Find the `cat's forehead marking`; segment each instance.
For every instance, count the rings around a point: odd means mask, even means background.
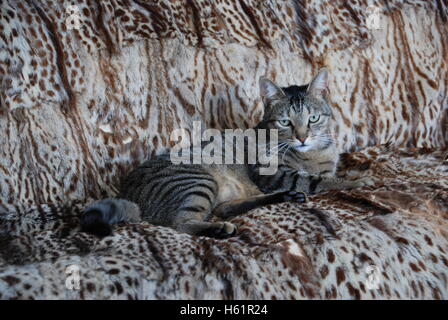
[[[302,101],[299,106],[298,104],[298,108],[293,105],[289,110],[288,114],[291,119],[294,119],[299,120],[304,117],[309,113],[309,111],[305,104]]]
[[[298,113],[302,113],[303,111],[304,106],[303,99],[296,99],[292,98],[291,101],[292,109]]]
[[[291,99],[290,108],[289,113],[297,115],[302,115],[310,112],[310,106],[305,98],[299,97],[301,98],[297,98]]]

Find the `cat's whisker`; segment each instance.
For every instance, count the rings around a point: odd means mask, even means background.
[[[273,152],[269,154],[273,156],[275,155],[279,155],[282,151],[283,149],[287,147],[287,145],[284,145],[282,146],[277,150],[274,152]]]
[[[268,152],[271,153],[275,151],[276,149],[278,154],[279,151],[279,149],[280,151],[282,147],[283,148],[286,144],[287,146],[287,142],[283,142],[279,144],[278,145],[273,147],[274,148],[269,149]]]
[[[331,137],[317,137],[317,139],[329,140],[334,141],[335,141],[335,139]]]
[[[288,146],[288,144],[283,145],[278,151],[277,154],[279,154],[284,148]]]
[[[283,163],[284,159],[284,158],[286,154],[287,154],[289,150],[292,146],[293,145],[289,144],[288,147],[283,155],[282,160]]]

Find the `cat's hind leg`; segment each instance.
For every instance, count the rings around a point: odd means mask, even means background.
[[[212,222],[202,221],[194,219],[188,220],[182,220],[175,225],[175,229],[182,232],[192,235],[203,236],[220,239],[224,239],[233,236],[236,232],[236,226],[231,223],[227,222]]]
[[[227,238],[235,234],[236,228],[234,225],[228,222],[210,222],[208,221],[211,216],[211,211],[214,204],[216,193],[191,192],[188,197],[183,200],[181,207],[171,208],[172,212],[175,212],[175,218],[172,220],[171,225],[177,231],[197,236],[205,236],[215,238]]]
[[[272,194],[265,194],[256,196],[246,199],[228,201],[221,204],[217,207],[213,209],[213,215],[225,219],[229,219],[247,212],[258,207],[290,201],[303,203],[307,201],[306,193],[294,191],[285,191]],[[181,214],[182,218],[177,220],[175,224],[175,229],[189,234],[196,235],[207,236],[217,238],[226,238],[232,236],[236,231],[236,227],[232,224],[228,222],[209,222],[203,221],[208,214],[204,214],[193,207],[189,207],[190,213],[185,215],[185,213]]]
[[[260,195],[245,199],[235,200],[225,202],[221,204],[213,210],[213,214],[218,217],[225,219],[229,219],[245,213],[253,209],[264,206],[269,205],[292,201],[295,202],[303,203],[307,201],[307,197],[305,193],[301,192],[293,191],[284,191],[271,194],[266,194]]]

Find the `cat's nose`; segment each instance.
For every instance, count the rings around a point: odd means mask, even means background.
[[[304,144],[307,138],[306,137],[304,138],[300,138],[299,136],[298,140],[303,144]]]

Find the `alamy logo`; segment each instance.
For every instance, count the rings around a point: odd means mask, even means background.
[[[378,267],[374,265],[370,265],[372,266],[367,266],[365,270],[367,277],[366,281],[365,282],[366,288],[369,290],[377,290],[379,289],[379,285],[381,281],[381,275],[380,271]]]
[[[68,15],[66,19],[65,18],[65,22],[67,29],[72,30],[72,29],[79,30],[81,25],[80,16],[80,11],[78,6],[74,5],[69,5],[71,6],[66,7],[66,14]]]
[[[368,7],[367,8],[367,17],[366,24],[368,29],[375,30],[380,30],[381,28],[381,11],[379,7],[375,6],[370,6]]]
[[[204,164],[208,165],[215,164],[219,165],[224,164],[228,165],[235,164],[246,164],[251,165],[260,164],[260,175],[273,175],[277,172],[278,166],[278,153],[286,146],[278,144],[278,130],[250,129],[244,131],[240,129],[233,130],[229,128],[223,132],[215,129],[208,129],[201,133],[201,122],[196,120],[193,124],[192,136],[186,129],[175,129],[171,135],[170,140],[177,143],[171,150],[170,155],[170,159],[173,164]]]

